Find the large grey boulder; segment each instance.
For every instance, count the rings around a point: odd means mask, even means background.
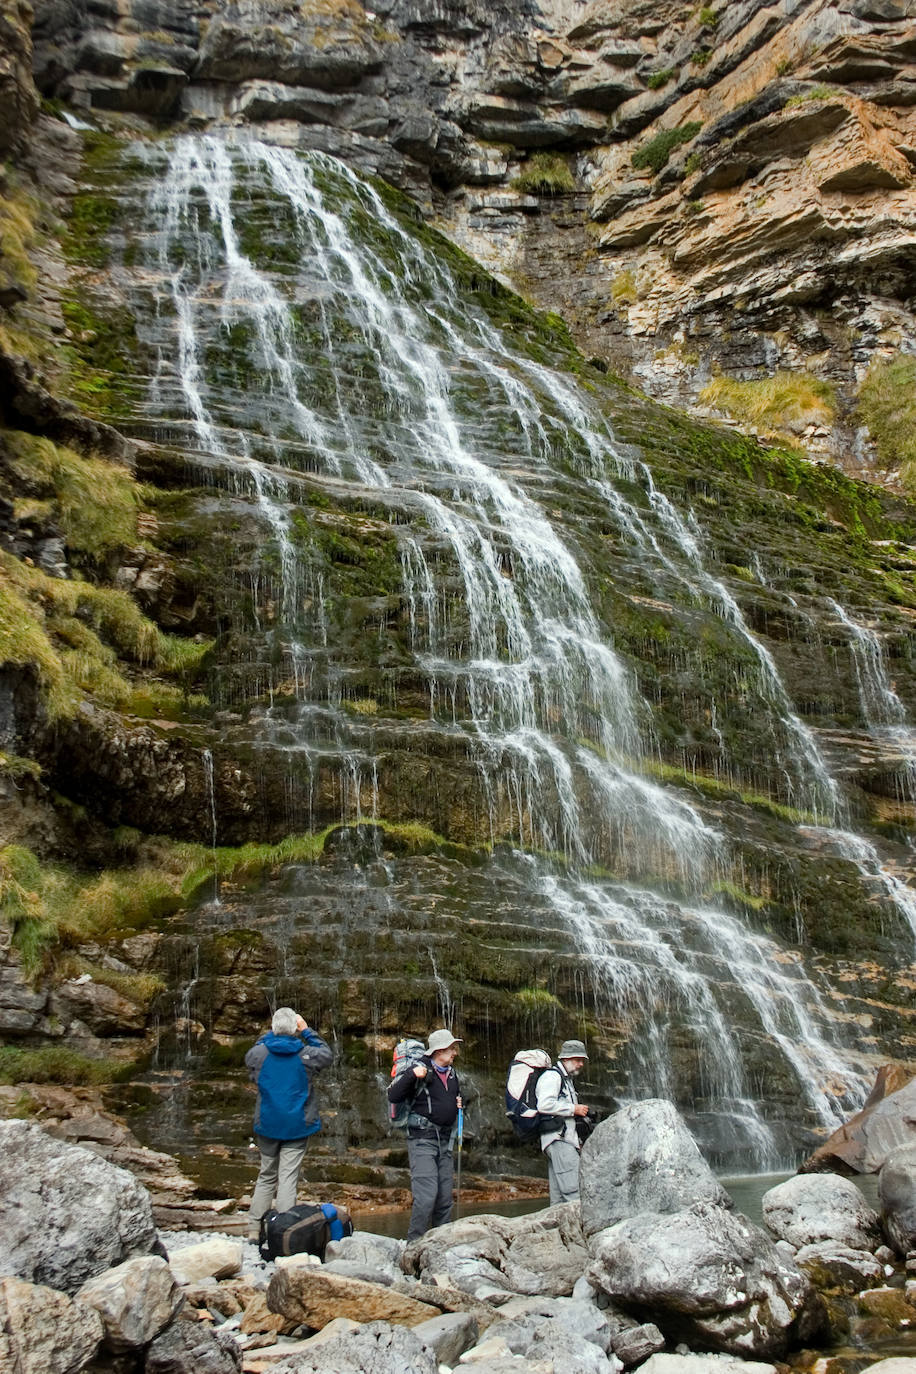
[[[888,1241],[900,1255],[904,1255],[916,1248],[916,1144],[903,1147],[895,1152],[887,1159],[880,1172],[878,1194],[881,1207],[881,1222]]]
[[[763,1231],[740,1215],[704,1202],[683,1211],[665,1214],[647,1214],[620,1222],[594,1238],[595,1257],[588,1280],[632,1313],[655,1322],[668,1339],[743,1356],[779,1356],[794,1340],[814,1337],[823,1322],[823,1308],[810,1283],[795,1265],[783,1259]]]
[[[675,1107],[668,1101],[651,1099],[627,1106],[597,1126],[583,1148],[580,1167],[580,1201],[582,1228],[588,1238],[624,1219],[646,1213],[676,1212],[697,1202],[709,1202],[725,1209],[732,1206],[731,1199],[716,1179]]]
[[[868,1205],[855,1183],[838,1175],[825,1173],[796,1176],[768,1190],[762,1201],[763,1223],[771,1234],[798,1247],[829,1241],[859,1250],[870,1251],[882,1243],[878,1214]]]
[[[157,1242],[148,1192],[130,1173],[105,1161],[90,1150],[54,1140],[34,1123],[16,1120],[0,1122],[0,1271],[73,1295],[87,1279],[134,1256],[151,1253]]]
[[[77,1293],[78,1299],[97,1311],[103,1323],[106,1347],[115,1353],[133,1350],[147,1345],[170,1323],[184,1302],[184,1296],[167,1263],[157,1256],[145,1256],[132,1259],[87,1281]]]
[[[0,1370],[14,1374],[72,1374],[84,1368],[97,1351],[103,1335],[102,1321],[92,1308],[59,1292],[12,1277],[0,1278]]]

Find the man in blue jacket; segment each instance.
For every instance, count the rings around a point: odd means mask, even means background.
[[[277,1212],[289,1210],[296,1202],[299,1174],[309,1137],[321,1128],[311,1076],[329,1065],[333,1056],[330,1048],[294,1010],[284,1006],[273,1014],[271,1028],[246,1054],[245,1063],[258,1089],[253,1128],[261,1159],[260,1168],[249,1211],[249,1239],[257,1239],[261,1217],[269,1210],[274,1199]]]

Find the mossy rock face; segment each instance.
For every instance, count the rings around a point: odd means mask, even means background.
[[[49,781],[100,822],[173,837],[158,859],[166,868],[189,840],[200,848],[143,914],[157,925],[161,1062],[198,1073],[177,1116],[144,1115],[188,1152],[211,1135],[222,1081],[231,1085],[223,1129],[245,1130],[249,1100],[237,1059],[278,1002],[289,1000],[342,1049],[327,1085],[329,1150],[387,1148],[380,1091],[395,1037],[455,1017],[479,1101],[481,1143],[511,1165],[517,1155],[501,1117],[502,1076],[515,1048],[585,1035],[593,1049],[587,1094],[605,1109],[633,1096],[673,1095],[715,1159],[790,1157],[854,1102],[853,1070],[821,1082],[837,1044],[863,1078],[873,1057],[911,1054],[903,992],[891,988],[912,958],[912,930],[891,878],[907,871],[906,836],[916,829],[905,761],[871,721],[849,627],[837,607],[877,636],[900,709],[914,710],[915,510],[847,478],[659,408],[587,364],[559,320],[540,316],[434,231],[397,192],[358,186],[325,158],[283,167],[291,179],[308,167],[316,209],[305,216],[269,175],[269,150],[203,148],[174,166],[170,206],[186,218],[163,261],[163,204],[147,195],[173,149],[151,142],[137,158],[104,137],[87,142],[84,181],[71,218],[70,382],[96,414],[113,416],[139,441],[137,546],[123,555],[116,540],[79,566],[95,579],[157,576],[131,640],[92,591],[46,628],[37,593],[32,605],[49,675],[62,646],[110,654],[128,689],[84,671],[67,723],[30,743]],[[333,246],[346,229],[375,296]],[[372,333],[352,304],[362,291],[385,328]],[[162,676],[182,700],[139,699]],[[393,362],[385,347],[402,318],[411,320]],[[33,502],[61,502],[57,490],[34,489]],[[613,656],[616,690],[597,669]]]

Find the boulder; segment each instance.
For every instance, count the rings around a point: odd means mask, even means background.
[[[818,1174],[793,1177],[767,1191],[762,1200],[762,1214],[765,1227],[772,1235],[799,1247],[830,1241],[856,1250],[871,1251],[882,1242],[879,1218],[853,1182],[836,1174]]]
[[[599,1347],[578,1333],[565,1328],[558,1328],[546,1320],[537,1330],[530,1345],[525,1353],[526,1359],[534,1363],[553,1361],[554,1371],[560,1371],[564,1374],[616,1374],[622,1367],[617,1359],[602,1352]]]
[[[300,1257],[291,1257],[284,1263],[278,1263],[267,1290],[267,1304],[271,1310],[299,1323],[320,1329],[335,1317],[346,1316],[361,1322],[390,1322],[412,1327],[439,1315],[438,1309],[380,1285],[327,1272],[321,1266],[290,1262]]]
[[[34,1123],[18,1120],[0,1122],[0,1271],[74,1295],[86,1280],[132,1257],[150,1253],[157,1243],[148,1193],[134,1177],[89,1150],[54,1140]]]
[[[382,1321],[374,1321],[353,1329],[337,1333],[322,1340],[316,1338],[300,1347],[294,1355],[271,1364],[271,1369],[280,1374],[438,1374],[438,1362],[431,1348],[425,1345],[414,1332],[401,1325],[391,1325]]]
[[[179,1319],[161,1333],[148,1347],[145,1358],[144,1374],[211,1374],[239,1374],[241,1367],[240,1353],[231,1336],[211,1329],[209,1325]]]
[[[823,1324],[824,1310],[807,1277],[780,1255],[765,1234],[744,1217],[708,1203],[698,1203],[681,1212],[646,1214],[619,1223],[594,1237],[595,1257],[588,1280],[633,1314],[654,1321],[667,1338],[743,1356],[778,1356],[795,1340],[812,1338]]]
[[[242,1246],[240,1242],[214,1239],[176,1248],[169,1252],[169,1263],[177,1281],[182,1284],[192,1284],[209,1277],[218,1278],[229,1278],[240,1272],[242,1261]]]
[[[462,1354],[478,1340],[479,1328],[476,1319],[470,1314],[457,1312],[442,1314],[421,1323],[413,1329],[416,1336],[433,1351],[439,1364],[454,1365]]]
[[[329,1241],[325,1251],[325,1261],[340,1260],[371,1265],[398,1265],[405,1249],[405,1241],[391,1237],[358,1231],[354,1231],[350,1236],[346,1236],[337,1241]]]
[[[488,1336],[503,1340],[514,1354],[526,1354],[537,1334],[545,1325],[554,1330],[562,1329],[566,1334],[584,1338],[604,1353],[609,1351],[611,1334],[605,1315],[594,1304],[575,1299],[534,1299],[516,1298],[502,1304],[498,1310],[498,1316],[488,1330]]]
[[[105,1345],[113,1352],[121,1352],[139,1348],[148,1344],[169,1324],[184,1302],[184,1297],[167,1263],[158,1256],[145,1256],[132,1259],[87,1281],[77,1293],[78,1299],[97,1311],[103,1324]]]
[[[401,1267],[416,1270],[425,1282],[435,1283],[447,1280],[448,1284],[483,1299],[507,1291],[533,1296],[569,1294],[586,1267],[589,1258],[579,1220],[578,1204],[564,1204],[527,1216],[514,1219],[485,1215],[456,1222],[428,1232],[405,1251]]]
[[[806,1273],[816,1288],[854,1293],[860,1291],[884,1276],[883,1266],[873,1254],[830,1241],[807,1245],[797,1251],[794,1260],[799,1269]]]
[[[598,1125],[583,1148],[580,1167],[580,1203],[583,1232],[589,1238],[624,1219],[646,1213],[678,1212],[696,1202],[707,1202],[724,1209],[732,1206],[731,1200],[716,1179],[674,1106],[668,1101],[649,1099],[626,1107]]]
[[[649,1374],[776,1374],[775,1366],[770,1363],[746,1361],[720,1354],[654,1354],[641,1368]]]
[[[52,1289],[7,1276],[0,1279],[0,1369],[15,1374],[75,1374],[95,1355],[103,1336],[102,1322],[93,1308]]]
[[[916,1248],[916,1144],[900,1148],[887,1159],[880,1171],[878,1194],[881,1207],[881,1220],[883,1229],[891,1246],[902,1256]]]
[[[828,1138],[799,1168],[800,1173],[835,1171],[841,1173],[874,1173],[880,1169],[889,1155],[902,1146],[916,1142],[916,1079],[911,1079],[901,1065],[889,1064],[879,1068],[875,1084],[863,1108]]]

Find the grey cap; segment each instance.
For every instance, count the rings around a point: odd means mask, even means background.
[[[588,1056],[585,1045],[581,1040],[567,1040],[561,1045],[558,1056],[560,1060],[575,1058],[582,1058],[588,1061]]]
[[[450,1048],[452,1045],[461,1043],[460,1038],[454,1037],[450,1031],[445,1029],[439,1029],[432,1032],[429,1036],[427,1050],[430,1055],[438,1051]]]

